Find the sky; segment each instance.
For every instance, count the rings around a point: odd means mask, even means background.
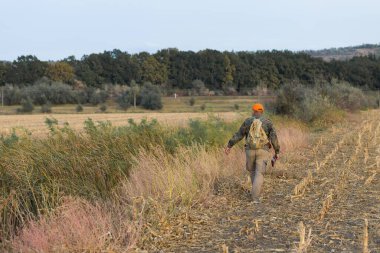
[[[360,45],[364,43],[380,44],[380,1],[376,0],[192,0],[181,0],[0,0],[0,60],[14,60],[21,55],[34,55],[43,60],[58,60],[73,55],[79,58],[86,54],[102,52],[116,48],[131,53],[146,51],[153,53],[160,49],[173,48],[196,51],[206,49],[235,51],[278,50],[303,50]]]

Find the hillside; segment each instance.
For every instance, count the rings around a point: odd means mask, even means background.
[[[337,60],[348,60],[354,57],[357,57],[373,55],[380,56],[380,44],[364,44],[360,46],[345,47],[316,50],[309,50],[303,51],[306,53],[312,56],[312,57],[321,58],[326,61],[330,61],[334,59]]]

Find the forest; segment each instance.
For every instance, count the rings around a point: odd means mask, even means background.
[[[332,80],[345,81],[364,90],[380,90],[380,58],[374,55],[353,58],[345,61],[324,61],[319,58],[315,58],[304,52],[279,51],[235,52],[222,52],[208,49],[196,52],[190,51],[183,51],[173,48],[159,50],[153,54],[145,52],[130,54],[117,49],[86,55],[79,59],[71,56],[59,61],[43,61],[32,55],[21,56],[12,62],[4,61],[0,62],[0,86],[8,84],[20,87],[31,86],[44,77],[56,82],[65,83],[74,86],[83,85],[87,87],[102,88],[106,85],[130,85],[133,81],[140,84],[148,82],[160,87],[162,93],[180,92],[184,90],[193,89],[200,81],[204,83],[206,89],[216,92],[233,93],[244,95],[255,87],[262,87],[274,90],[289,82],[295,82],[307,85],[314,85],[322,82],[331,84]]]

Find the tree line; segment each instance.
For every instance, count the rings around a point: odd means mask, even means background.
[[[196,84],[195,80],[202,81],[207,89],[215,91],[233,90],[241,94],[255,87],[265,87],[271,89],[277,89],[287,82],[295,80],[303,85],[311,85],[322,81],[330,82],[335,79],[348,82],[356,86],[367,89],[380,89],[380,58],[373,55],[362,57],[356,57],[347,61],[336,61],[326,62],[302,52],[281,51],[235,52],[222,52],[208,49],[196,52],[190,51],[180,51],[174,48],[160,50],[153,54],[145,52],[131,54],[116,49],[95,54],[85,55],[80,59],[71,56],[60,61],[54,62],[41,61],[35,56],[21,56],[12,62],[0,62],[0,85],[11,84],[18,86],[31,86],[44,76],[53,81],[61,82],[73,85],[81,83],[88,87],[101,88],[106,84],[113,84],[130,85],[132,81],[139,83],[149,82],[165,91],[193,89]]]

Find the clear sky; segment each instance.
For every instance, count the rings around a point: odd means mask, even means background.
[[[380,0],[190,0],[186,1],[182,0],[0,0],[0,60],[13,60],[21,55],[32,54],[43,60],[58,60],[74,54],[78,59],[83,55],[116,48],[133,53],[143,51],[154,52],[159,49],[175,47],[181,50],[191,50],[196,51],[208,48],[220,50],[243,50],[254,51],[258,50],[285,49],[293,50],[314,49],[358,45],[365,43],[380,43]]]

